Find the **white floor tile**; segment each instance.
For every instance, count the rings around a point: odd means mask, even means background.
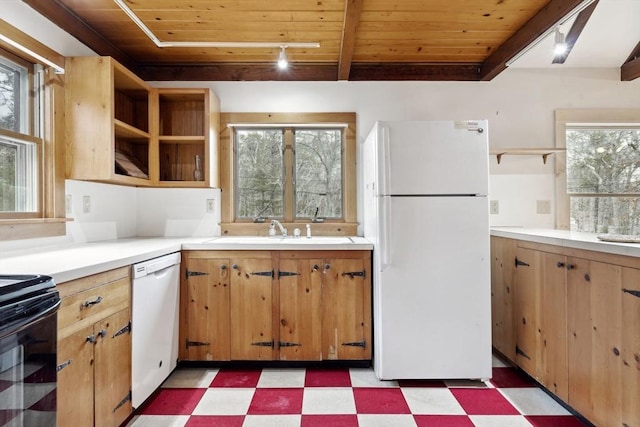
[[[492,355],[492,367],[510,367],[510,365],[500,358],[495,355]]]
[[[408,387],[401,390],[412,413],[413,414],[421,414],[458,415],[464,415],[465,411],[448,388],[420,388]]]
[[[177,415],[173,416],[165,415],[140,415],[132,418],[132,419],[127,425],[127,427],[184,427],[190,417],[187,415]]]
[[[358,423],[359,427],[391,427],[389,426],[398,427],[416,427],[416,423],[412,415],[382,415],[362,414],[358,414]]]
[[[353,387],[398,387],[398,381],[383,381],[378,379],[375,375],[374,371],[370,368],[352,368],[348,371],[350,372],[351,382]]]
[[[176,369],[161,386],[163,388],[208,388],[219,370],[217,369]]]
[[[308,388],[304,390],[302,412],[304,414],[356,414],[355,401],[352,388]]]
[[[299,427],[301,422],[301,415],[247,415],[244,420],[243,427]]]
[[[246,414],[254,394],[255,389],[251,388],[213,388],[207,390],[194,410],[192,415],[242,415]]]
[[[498,390],[509,400],[523,415],[569,415],[571,414],[542,390],[538,388],[503,388]]]
[[[530,427],[532,426],[523,416],[517,415],[473,415],[469,416],[475,427]]]
[[[258,388],[300,388],[304,387],[306,369],[263,369],[257,385]]]

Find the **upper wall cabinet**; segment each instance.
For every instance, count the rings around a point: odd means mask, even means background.
[[[205,187],[217,186],[217,144],[219,121],[219,101],[209,89],[157,89],[151,87],[116,61],[109,57],[74,57],[66,60],[66,85],[67,165],[66,178],[72,179],[98,181],[140,186]]]

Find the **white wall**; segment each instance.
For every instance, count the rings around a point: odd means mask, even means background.
[[[362,141],[375,120],[418,119],[462,119],[485,118],[489,120],[490,147],[554,147],[554,109],[640,108],[640,78],[630,82],[620,82],[619,69],[577,69],[559,65],[550,69],[507,69],[490,82],[151,82],[155,85],[187,87],[211,87],[220,99],[222,111],[237,112],[357,112],[358,141]],[[499,202],[499,215],[491,215],[492,225],[513,225],[543,227],[554,227],[553,158],[545,166],[539,157],[504,157],[501,165],[497,165],[494,158],[490,159],[490,198]],[[159,216],[147,221],[146,213],[136,210],[135,228],[108,207],[102,213],[84,217],[76,211],[76,222],[88,224],[82,232],[71,228],[76,238],[90,238],[102,236],[128,237],[134,229],[143,235],[174,233],[219,232],[211,215],[206,213],[192,214],[191,209],[202,209],[203,202],[209,195],[194,195],[193,205],[178,203],[184,206],[183,213],[176,213],[175,208],[152,209]],[[2,4],[2,19],[44,42],[64,55],[90,55],[91,51],[60,29],[43,18],[19,0],[0,0]],[[98,191],[99,196],[115,200],[129,200],[131,189],[126,187],[114,187],[108,190],[90,186]],[[173,196],[171,189],[137,193],[137,197],[147,197],[156,201],[164,199],[163,193]],[[536,200],[550,200],[552,209],[550,214],[536,214]],[[214,226],[198,223],[208,214]],[[109,223],[103,230],[95,225]],[[79,201],[74,198],[74,210]],[[452,158],[451,168],[456,168]]]

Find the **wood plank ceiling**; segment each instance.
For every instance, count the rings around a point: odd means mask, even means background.
[[[125,0],[127,4],[139,19],[163,42],[273,42],[284,46],[298,42],[320,42],[320,48],[286,48],[290,67],[284,72],[274,65],[281,48],[158,47],[112,0],[22,0],[101,55],[113,56],[147,80],[453,80],[461,81],[490,80],[506,68],[505,63],[578,6],[583,0],[248,0]]]

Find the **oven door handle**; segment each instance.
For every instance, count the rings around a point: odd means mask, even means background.
[[[62,300],[58,299],[55,304],[52,305],[43,311],[22,320],[16,325],[11,329],[2,332],[0,339],[10,335],[18,333],[27,328],[33,325],[34,322],[37,322],[53,314],[57,311],[61,304]]]

